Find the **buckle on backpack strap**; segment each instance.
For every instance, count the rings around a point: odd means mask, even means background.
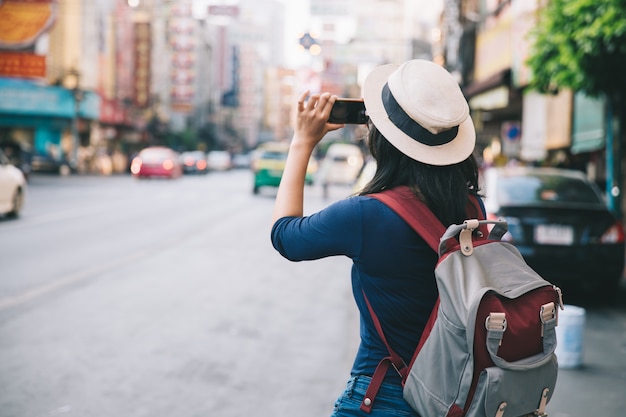
[[[459,237],[460,249],[462,254],[466,256],[470,256],[473,252],[472,234],[475,229],[479,227],[479,220],[474,219],[464,221],[465,228],[460,232]]]
[[[502,342],[503,333],[507,328],[507,321],[504,313],[498,312],[492,312],[485,318],[485,326],[487,330],[489,338],[494,339],[498,339],[498,346],[500,346]]]
[[[554,322],[556,326],[558,318],[556,306],[554,302],[550,302],[541,306],[540,313],[540,319],[542,324],[543,324],[541,332],[541,336],[543,337],[545,328],[547,324]]]
[[[497,313],[491,312],[486,318],[485,322],[485,326],[487,330],[500,330],[504,332],[507,327],[507,322],[505,317],[505,313]]]

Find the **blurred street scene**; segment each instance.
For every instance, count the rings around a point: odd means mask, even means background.
[[[0,0],[0,417],[96,416],[329,416],[336,396],[343,390],[358,341],[358,319],[347,278],[350,265],[344,258],[297,265],[284,260],[270,247],[270,216],[293,130],[294,105],[303,91],[330,92],[341,97],[361,98],[361,82],[374,66],[414,59],[432,60],[453,73],[467,99],[477,135],[476,152],[490,216],[507,218],[511,240],[548,280],[558,277],[563,284],[565,303],[585,308],[582,366],[561,370],[556,392],[548,408],[551,417],[622,417],[626,408],[626,294],[624,272],[624,201],[626,118],[626,5],[620,0],[92,0]],[[377,169],[366,145],[367,126],[352,124],[326,135],[307,167],[306,212],[312,212],[361,189]]]
[[[293,128],[293,105],[302,91],[329,92],[345,97],[360,98],[361,81],[374,66],[417,58],[432,60],[448,69],[457,79],[469,103],[477,134],[476,153],[484,167],[512,164],[552,166],[582,171],[602,189],[609,209],[621,219],[624,178],[622,145],[626,115],[623,97],[626,93],[624,4],[618,0],[601,0],[602,7],[588,6],[584,0],[576,0],[569,6],[562,0],[540,1],[504,0],[362,0],[238,0],[40,0],[36,1],[8,0],[0,3],[0,120],[0,148],[27,178],[30,172],[110,174],[128,172],[139,150],[159,145],[177,152],[227,152],[231,158],[244,158],[259,145],[270,141],[289,142]],[[319,149],[320,158],[334,142],[346,142],[364,148],[362,127],[350,125],[327,136]]]
[[[456,76],[470,106],[477,133],[477,155],[486,166],[512,164],[556,166],[581,170],[604,191],[609,208],[621,218],[624,105],[624,58],[623,1],[601,0],[602,7],[588,6],[580,0],[565,9],[563,0],[541,1],[505,0],[361,0],[236,0],[41,0],[37,1],[7,0],[0,3],[0,118],[0,147],[27,176],[30,171],[62,173],[94,173],[106,175],[128,171],[132,160],[145,146],[166,146],[177,152],[222,151],[238,157],[269,141],[287,141],[292,137],[293,105],[302,91],[328,91],[340,96],[360,98],[360,82],[374,66],[417,58],[434,60]],[[334,141],[363,145],[363,130],[353,125],[328,135],[320,149],[321,156]],[[578,43],[558,45],[554,39],[571,39]],[[548,36],[559,31],[563,36]]]

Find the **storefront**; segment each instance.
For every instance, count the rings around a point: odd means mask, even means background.
[[[16,142],[32,154],[33,170],[66,168],[76,163],[76,157],[79,145],[89,143],[91,120],[99,120],[100,106],[100,99],[97,94],[87,91],[75,92],[62,87],[41,85],[27,80],[8,78],[0,78],[0,141],[9,141]]]

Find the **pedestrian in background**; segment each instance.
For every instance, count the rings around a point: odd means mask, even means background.
[[[389,371],[379,391],[370,415],[359,409],[378,363],[390,354],[378,335],[364,299],[364,293],[377,314],[390,346],[399,353],[405,363],[409,363],[438,296],[434,273],[437,255],[419,235],[391,209],[368,195],[397,187],[405,187],[410,197],[422,200],[445,226],[461,223],[468,218],[467,208],[470,195],[478,193],[478,167],[473,155],[475,134],[467,103],[456,81],[445,69],[429,61],[412,60],[400,65],[386,65],[374,69],[364,81],[363,96],[369,119],[368,147],[377,164],[374,177],[359,194],[339,201],[312,215],[303,216],[304,178],[308,161],[315,147],[327,133],[344,125],[327,123],[336,96],[327,93],[301,96],[297,109],[297,121],[284,172],[276,198],[271,236],[274,247],[286,258],[293,261],[310,260],[339,255],[351,257],[353,294],[360,313],[361,341],[345,392],[337,400],[332,417],[366,415],[371,417],[393,415],[418,416],[402,398],[401,377],[394,371]]]

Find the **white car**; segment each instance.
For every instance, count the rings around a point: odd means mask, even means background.
[[[0,149],[0,215],[4,215],[10,217],[17,217],[20,213],[23,207],[26,189],[26,181],[22,172],[16,167],[11,164],[5,155]]]
[[[341,143],[332,143],[329,147],[323,160],[317,175],[317,179],[323,186],[332,185],[353,185],[355,182],[363,166],[364,158],[362,153],[359,147],[353,144]]]
[[[207,164],[209,170],[222,171],[228,170],[232,168],[232,159],[231,154],[227,151],[210,151],[207,156]]]

